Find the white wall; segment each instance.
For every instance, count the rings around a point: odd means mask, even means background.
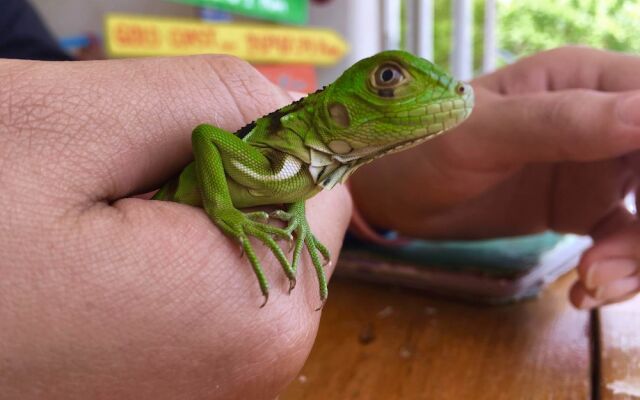
[[[337,64],[329,68],[318,68],[318,79],[321,86],[331,82],[344,70],[358,60],[372,55],[380,51],[382,47],[381,16],[381,5],[380,0],[332,0],[324,4],[313,4],[310,8],[310,21],[309,25],[326,27],[334,30],[342,35],[345,40],[349,43],[350,49],[347,55]]]
[[[103,18],[105,13],[110,12],[137,13],[171,16],[185,16],[190,17],[197,16],[197,11],[194,7],[160,0],[30,0],[55,35],[59,36],[68,36],[91,32],[103,33]]]

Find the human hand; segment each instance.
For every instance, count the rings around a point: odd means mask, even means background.
[[[157,187],[190,160],[190,132],[199,123],[208,122],[232,131],[259,116],[292,100],[245,63],[228,57],[204,57],[56,63],[1,60],[0,66],[0,277],[0,397],[63,399],[108,398],[273,399],[300,370],[314,341],[320,314],[313,310],[320,304],[316,276],[308,258],[300,268],[297,288],[287,296],[288,282],[275,258],[263,246],[255,246],[273,290],[267,307],[258,309],[263,299],[252,271],[236,244],[220,233],[202,210],[178,204],[131,197]],[[336,255],[350,214],[350,201],[345,189],[319,195],[308,203],[308,218],[320,240]]]
[[[640,226],[623,205],[625,194],[637,190],[640,160],[636,152],[640,146],[640,92],[634,91],[640,89],[640,58],[573,46],[539,54],[475,80],[476,106],[469,120],[450,132],[414,149],[381,159],[355,174],[351,182],[354,201],[365,219],[375,226],[392,229],[409,236],[436,239],[471,239],[528,234],[550,229],[594,236],[595,244],[582,258],[579,265],[580,279],[572,289],[570,297],[575,306],[587,308],[628,297],[640,289],[637,265],[640,255],[633,249],[640,238]]]

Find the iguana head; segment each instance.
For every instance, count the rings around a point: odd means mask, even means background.
[[[403,51],[385,51],[360,61],[348,69],[331,85],[325,91],[323,98],[323,112],[328,129],[318,132],[321,141],[333,154],[334,159],[347,164],[355,160],[354,167],[379,157],[417,144],[459,124],[468,117],[473,106],[473,91],[470,85],[456,80],[428,61]]]

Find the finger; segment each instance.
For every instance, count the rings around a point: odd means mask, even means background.
[[[586,288],[594,292],[599,289],[616,281],[632,276],[638,272],[638,264],[635,260],[626,258],[612,258],[594,261],[592,264],[584,264],[587,266],[581,266],[580,277],[581,281]]]
[[[593,293],[596,300],[606,302],[629,296],[640,291],[640,276],[636,275],[618,279],[597,287]]]
[[[586,288],[594,289],[599,286],[618,279],[630,276],[637,273],[640,259],[640,223],[636,222],[623,229],[600,238],[597,238],[593,246],[582,255],[577,268],[580,280]]]
[[[270,83],[245,62],[227,56],[197,56],[177,58],[155,58],[71,63],[13,62],[8,65],[20,73],[22,84],[11,87],[10,107],[0,109],[0,118],[18,132],[13,143],[12,159],[18,164],[14,170],[24,173],[31,170],[44,181],[56,180],[57,191],[82,194],[93,199],[113,199],[156,186],[172,175],[190,159],[190,134],[195,125],[206,122],[233,132],[254,119],[291,101],[290,97]],[[6,68],[0,76],[0,82],[8,82],[10,75]],[[32,118],[19,118],[14,109],[23,110]]]
[[[571,288],[569,292],[569,297],[570,301],[576,308],[586,310],[592,309],[597,307],[601,305],[602,303],[591,296],[589,292],[580,282],[576,282]]]
[[[521,60],[516,63],[474,80],[479,85],[504,94],[518,94],[549,90],[553,91],[578,88],[590,89],[604,91],[624,91],[640,89],[640,76],[636,73],[640,67],[640,57],[617,52],[600,50],[582,46],[570,46],[539,53]]]
[[[624,301],[634,297],[640,290],[640,277],[634,275],[633,277],[625,278],[611,283],[598,289],[595,294],[584,287],[584,285],[580,282],[575,283],[570,290],[569,298],[573,305],[580,309],[591,309],[600,306]]]
[[[492,94],[479,89],[477,105],[467,123],[462,124],[458,130],[465,133],[464,141],[456,134],[443,136],[438,143],[452,149],[457,160],[462,158],[471,165],[500,169],[523,165],[532,162],[579,161],[592,161],[606,159],[640,149],[640,92],[625,94],[614,94],[585,90],[572,90],[559,93],[545,93],[505,97]]]

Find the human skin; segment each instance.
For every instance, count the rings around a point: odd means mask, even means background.
[[[476,97],[476,106],[470,118],[458,128],[415,149],[387,157],[361,169],[350,181],[354,202],[365,219],[374,226],[395,230],[408,236],[433,239],[474,239],[535,233],[546,229],[592,235],[595,244],[582,257],[578,266],[579,278],[570,291],[570,300],[577,307],[590,308],[628,298],[639,291],[640,223],[622,204],[624,195],[637,189],[640,176],[640,109],[640,58],[632,56],[580,47],[568,47],[537,54],[473,81]]]
[[[0,300],[0,398],[38,399],[273,399],[299,372],[313,343],[321,313],[313,311],[320,305],[315,274],[308,259],[299,267],[297,288],[287,296],[288,283],[274,257],[262,246],[255,246],[273,290],[268,304],[260,310],[262,296],[246,259],[240,258],[239,246],[220,233],[201,209],[168,202],[152,201],[132,196],[157,187],[191,160],[190,131],[203,121],[233,131],[253,119],[292,101],[290,97],[265,80],[246,63],[227,57],[197,57],[62,63],[0,60]],[[350,215],[350,197],[344,188],[318,195],[308,203],[308,219],[317,236],[336,256]]]

